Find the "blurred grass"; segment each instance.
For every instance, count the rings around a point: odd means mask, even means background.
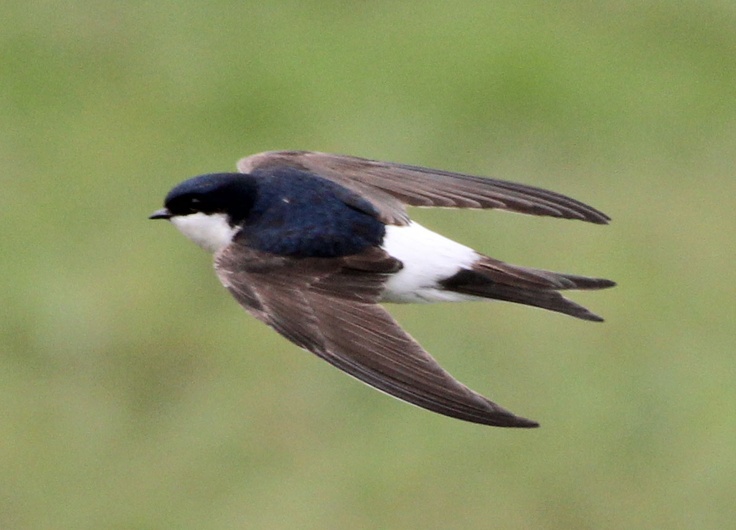
[[[14,528],[726,528],[736,517],[734,310],[736,102],[736,8],[731,2],[540,2],[352,3],[321,1],[178,3],[6,2],[0,28],[0,124],[2,277],[0,281],[0,527]],[[490,175],[556,189],[597,206],[615,219],[609,228],[484,212],[413,211],[420,222],[511,262],[614,278],[619,288],[576,297],[608,319],[602,326],[503,304],[391,308],[409,330],[460,380],[544,425],[534,433],[494,430],[437,417],[374,393],[294,347],[244,314],[216,282],[207,256],[167,227],[146,222],[171,185],[197,173],[231,169],[237,158],[263,149],[318,149]]]

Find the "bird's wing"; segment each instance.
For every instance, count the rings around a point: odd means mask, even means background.
[[[536,427],[537,423],[517,416],[471,390],[457,381],[447,372],[377,303],[387,275],[398,270],[401,264],[380,249],[372,248],[362,254],[336,259],[310,258],[287,258],[251,249],[236,242],[217,253],[215,266],[220,280],[246,310],[297,345],[308,350],[359,380],[397,398],[438,413],[476,423],[508,427]]]
[[[578,201],[560,194],[538,188],[500,180],[401,164],[377,161],[356,157],[305,151],[272,151],[254,155],[241,159],[238,163],[238,170],[243,173],[266,172],[285,167],[305,170],[338,183],[359,193],[372,202],[379,210],[383,221],[390,224],[408,224],[408,218],[404,205],[424,207],[493,208],[527,214],[581,220],[604,225],[611,219],[603,213]]]

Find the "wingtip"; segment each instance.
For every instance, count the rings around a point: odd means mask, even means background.
[[[517,428],[536,428],[541,427],[539,423],[533,420],[528,419],[516,416],[514,423],[508,425],[508,427]]]
[[[587,221],[596,224],[603,225],[607,225],[611,223],[612,219],[611,217],[599,210],[589,206],[585,205],[589,210],[581,220]]]
[[[541,427],[539,423],[533,420],[518,416],[509,411],[494,404],[494,410],[483,415],[478,415],[474,417],[464,417],[452,415],[453,417],[474,423],[495,427],[506,428],[536,428]]]
[[[491,406],[492,409],[481,422],[490,425],[498,427],[515,428],[536,428],[541,425],[533,420],[519,416],[495,403],[483,398],[486,403]]]

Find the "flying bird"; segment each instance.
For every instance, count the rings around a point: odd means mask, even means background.
[[[537,427],[539,423],[516,415],[458,382],[398,324],[379,303],[415,303],[499,300],[534,306],[593,322],[603,319],[559,294],[566,289],[604,289],[616,285],[612,281],[510,265],[485,255],[427,229],[410,219],[405,206],[492,209],[605,224],[611,219],[594,208],[560,194],[517,183],[395,163],[308,151],[275,151],[253,155],[238,161],[238,172],[206,174],[185,181],[170,190],[162,208],[151,215],[150,219],[167,219],[195,243],[214,254],[214,267],[221,282],[247,311],[291,341],[365,383],[410,404],[466,421],[501,427]]]

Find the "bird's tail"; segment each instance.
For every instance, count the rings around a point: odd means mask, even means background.
[[[471,268],[463,270],[441,282],[445,289],[458,293],[528,305],[566,314],[578,318],[591,321],[603,321],[603,319],[580,305],[562,296],[558,291],[565,290],[588,290],[608,288],[614,286],[615,282],[605,279],[591,278],[511,265],[483,255]]]

